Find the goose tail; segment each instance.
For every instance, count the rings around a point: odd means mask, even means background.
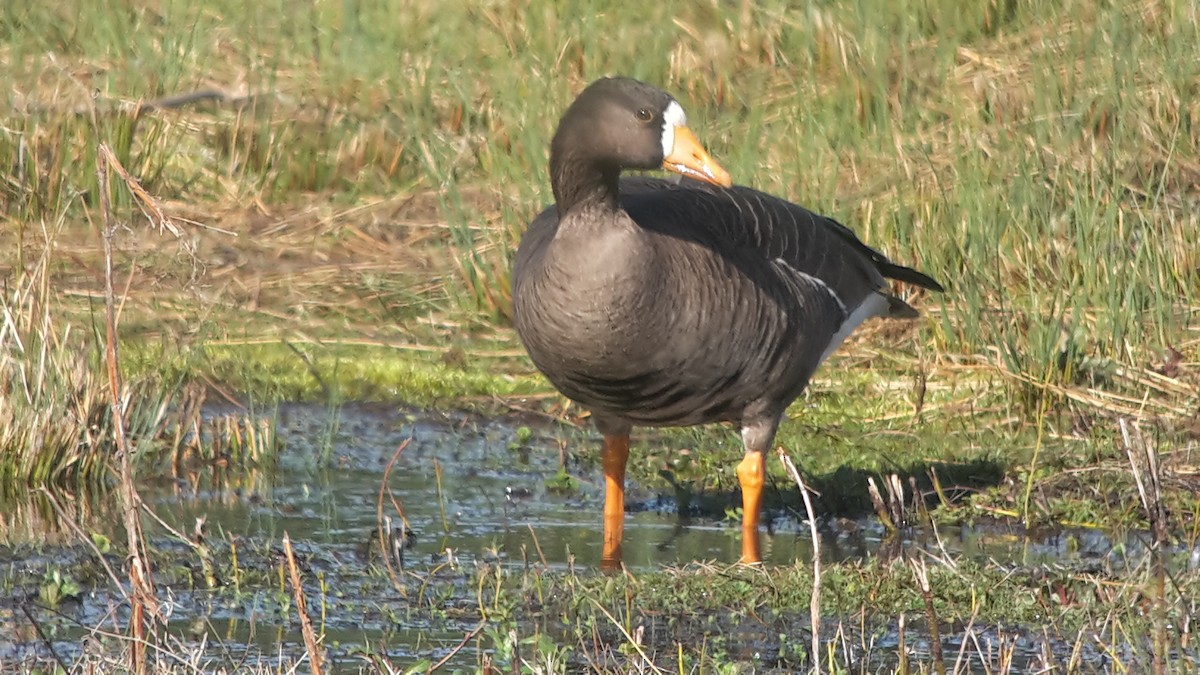
[[[896,296],[890,295],[885,295],[888,305],[888,310],[885,316],[889,318],[906,319],[912,319],[920,317],[920,312],[902,299]]]
[[[937,292],[944,292],[945,288],[938,281],[927,275],[914,269],[885,260],[877,260],[876,265],[882,275],[888,278],[911,284]]]

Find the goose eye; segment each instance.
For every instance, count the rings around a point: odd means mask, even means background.
[[[650,110],[642,108],[636,111],[636,115],[637,119],[642,122],[650,122],[654,117]]]

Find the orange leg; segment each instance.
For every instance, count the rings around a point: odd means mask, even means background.
[[[758,527],[765,470],[765,456],[762,451],[748,451],[736,469],[742,493],[743,503],[743,530],[741,563],[746,564],[761,563]]]
[[[629,451],[629,435],[605,435],[602,460],[605,477],[604,530],[603,550],[601,566],[604,570],[619,570],[622,562],[622,545],[624,514],[624,480]]]

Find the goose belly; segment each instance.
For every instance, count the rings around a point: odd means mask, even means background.
[[[531,326],[529,315],[539,313],[517,306],[517,328],[533,361],[559,391],[584,407],[641,425],[682,426],[719,421],[737,421],[751,402],[766,400],[785,405],[800,392],[818,361],[827,339],[810,345],[811,331],[801,330],[802,318],[783,313],[771,300],[746,292],[727,298],[692,298],[693,302],[661,298],[645,307],[617,302],[594,307],[581,298],[570,312],[560,312]]]

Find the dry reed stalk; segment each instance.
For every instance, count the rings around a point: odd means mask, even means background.
[[[910,560],[910,565],[916,578],[925,607],[926,618],[930,635],[930,645],[933,662],[932,672],[942,675],[946,673],[937,615],[933,600],[931,588],[928,578],[927,568],[924,560],[915,560]]]
[[[536,551],[543,568],[550,568],[541,546],[533,526],[531,525],[527,525]]]
[[[617,619],[604,605],[590,596],[586,596],[595,608],[599,610],[612,625],[616,627],[640,658],[640,662],[634,666],[638,672],[645,672],[649,670],[659,675],[666,675],[666,671],[654,664],[643,648],[641,639],[630,633],[622,622]],[[637,632],[643,628],[639,626]],[[518,661],[514,656],[514,662]]]
[[[1169,543],[1169,533],[1166,508],[1162,498],[1161,475],[1156,448],[1146,439],[1137,423],[1120,418],[1118,422],[1124,447],[1142,504],[1150,525],[1152,534],[1151,555],[1152,593],[1152,672],[1157,675],[1167,672],[1165,659],[1167,651],[1166,567],[1164,550]]]
[[[19,606],[28,623],[33,627],[35,632],[42,644],[48,651],[53,659],[58,665],[62,673],[70,672],[71,669],[59,654],[55,647],[53,642],[43,629],[41,625],[29,610],[28,606],[24,603],[20,603]]]
[[[877,515],[887,531],[889,537],[897,534],[899,530],[908,525],[907,509],[903,484],[898,474],[891,474],[883,478],[884,487],[886,492],[886,498],[881,493],[873,477],[868,477],[868,492]],[[914,485],[913,490],[914,498],[917,493]]]
[[[780,459],[789,475],[797,485],[801,493],[807,512],[813,545],[813,587],[810,599],[810,606],[811,646],[814,671],[817,675],[821,673],[820,644],[820,596],[821,584],[820,539],[816,521],[815,513],[810,496],[810,490],[803,481],[797,469],[783,447],[781,446],[776,449]]]
[[[467,633],[464,636],[460,643],[452,649],[441,659],[429,667],[429,672],[436,671],[442,667],[461,652],[471,640],[476,638],[482,631],[487,626],[486,622],[481,621],[477,626]]]
[[[73,515],[69,514],[52,491],[44,487],[40,487],[36,490],[44,495],[50,504],[60,522],[64,524],[81,541],[88,545],[97,560],[105,571],[113,585],[125,599],[129,601],[129,595],[121,582],[119,577],[91,536],[84,532],[80,525]]]
[[[390,523],[385,524],[385,518],[383,511],[384,495],[386,493],[401,521],[401,527],[408,533],[408,523],[403,509],[387,486],[389,476],[396,462],[401,454],[411,441],[411,436],[400,444],[384,469],[377,497],[377,534],[381,555],[384,560],[386,569],[395,589],[401,593],[402,597],[407,597],[407,591],[392,564],[393,555],[389,548],[389,543],[393,538]],[[403,572],[403,559],[399,558],[397,562]],[[398,553],[403,554],[403,546]]]
[[[884,500],[873,476],[867,477],[868,489],[868,493],[878,518],[889,534],[895,533],[898,528],[896,522],[892,517],[887,504]]]
[[[322,675],[322,656],[314,630],[307,612],[307,605],[301,582],[299,571],[296,563],[293,549],[289,535],[285,532],[282,541],[299,620],[303,637],[310,660],[312,675]]]
[[[130,669],[140,675],[146,672],[146,616],[159,617],[159,610],[139,514],[140,499],[133,481],[129,444],[125,428],[125,403],[122,399],[122,386],[117,339],[117,310],[113,279],[113,249],[112,242],[116,235],[117,225],[112,214],[109,187],[109,169],[113,168],[132,187],[131,180],[108,148],[100,144],[97,172],[103,222],[102,234],[105,264],[105,294],[106,362],[109,380],[109,390],[113,421],[113,431],[118,454],[120,489],[123,519],[127,535],[131,611],[130,624],[132,643]]]

